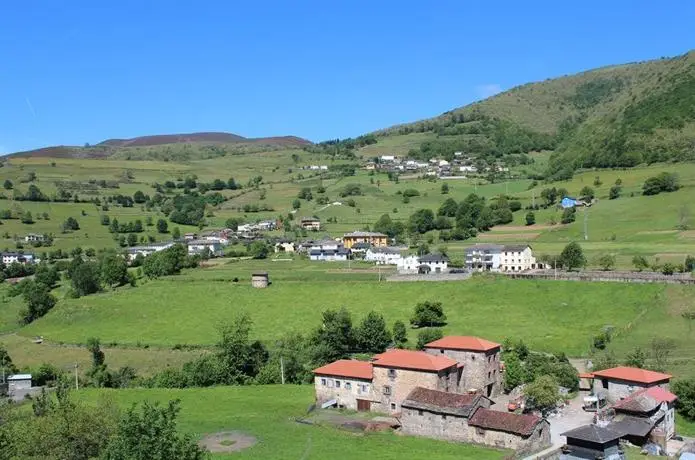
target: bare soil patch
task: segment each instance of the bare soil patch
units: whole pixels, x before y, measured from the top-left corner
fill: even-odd
[[[553,227],[549,225],[539,224],[538,225],[522,226],[499,226],[491,228],[490,231],[491,233],[496,232],[524,232],[545,230]]]
[[[199,442],[199,445],[204,448],[213,453],[230,453],[240,451],[251,447],[257,443],[257,439],[253,436],[237,431],[230,431],[226,432],[220,432],[204,436]]]
[[[542,233],[538,232],[525,232],[523,233],[482,233],[478,234],[477,238],[481,240],[487,240],[510,241],[523,241],[536,239]]]
[[[677,230],[654,230],[652,231],[640,231],[636,233],[639,235],[650,235],[669,234],[674,234],[678,232]],[[692,235],[695,237],[695,234]],[[688,232],[683,232],[686,233]]]
[[[695,238],[695,230],[686,230],[688,231],[683,231],[679,232],[679,236],[682,238]]]

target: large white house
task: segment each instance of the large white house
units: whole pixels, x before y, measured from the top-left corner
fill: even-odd
[[[2,252],[2,264],[9,265],[13,263],[30,264],[35,263],[35,256],[32,254],[21,253],[15,252]]]
[[[325,240],[312,243],[308,250],[310,260],[315,261],[347,261],[351,253],[350,249],[345,248],[342,243],[334,240]]]
[[[519,245],[478,244],[465,249],[465,260],[466,268],[470,270],[481,271],[506,272],[517,272],[535,269],[544,268],[543,263],[538,263],[533,255],[531,246],[525,244]]]
[[[422,256],[416,256],[412,255],[401,259],[397,261],[397,271],[402,274],[419,274],[440,273],[444,273],[448,272],[448,263],[449,259],[445,256],[441,254],[429,254]]]
[[[200,254],[207,248],[213,256],[217,256],[222,254],[222,245],[220,242],[203,239],[198,239],[196,240],[192,240],[187,242],[187,250],[189,255]]]
[[[390,247],[377,247],[373,248],[369,248],[365,253],[364,260],[367,261],[374,262],[378,265],[398,265],[398,262],[403,258],[399,249]]]
[[[129,261],[133,261],[139,253],[146,257],[152,254],[166,249],[173,246],[175,242],[171,241],[169,242],[159,243],[155,243],[147,245],[130,247],[126,249],[127,256]]]

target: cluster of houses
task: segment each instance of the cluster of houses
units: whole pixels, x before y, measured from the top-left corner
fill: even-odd
[[[510,169],[502,164],[485,165],[478,167],[475,163],[477,162],[475,158],[462,152],[454,152],[453,157],[450,161],[445,159],[433,158],[427,161],[422,161],[400,157],[395,155],[382,155],[375,161],[370,161],[365,164],[364,168],[368,170],[379,170],[385,172],[410,173],[420,173],[431,176],[437,176],[442,178],[451,177],[463,177],[481,172],[488,172],[492,171],[504,173],[508,173]]]
[[[494,397],[501,393],[502,371],[499,344],[481,338],[465,336],[448,336],[425,345],[424,351],[392,349],[375,356],[369,361],[339,360],[314,370],[316,399],[321,407],[340,407],[355,410],[388,413],[396,417],[404,434],[423,436],[451,441],[467,442],[517,450],[539,450],[550,444],[549,422],[536,415],[521,415],[490,409]]]
[[[468,270],[473,271],[512,272],[517,272],[545,268],[544,264],[537,261],[533,254],[531,246],[523,244],[519,245],[478,244],[465,249],[465,265]]]
[[[2,263],[5,265],[10,265],[14,263],[27,264],[32,264],[37,262],[38,260],[35,255],[31,253],[17,252],[0,252]]]
[[[366,361],[341,359],[313,370],[316,404],[323,408],[333,407],[390,414],[396,419],[402,433],[456,442],[471,443],[526,452],[535,452],[547,448],[551,443],[550,422],[538,413],[519,414],[493,408],[495,398],[501,395],[504,369],[500,356],[501,345],[478,337],[464,336],[448,336],[425,345],[423,351],[390,349]],[[640,446],[654,442],[665,447],[666,442],[675,435],[675,404],[677,397],[669,391],[670,375],[632,367],[618,367],[579,375],[580,379],[589,380],[592,396],[586,400],[606,401],[609,405],[601,404],[592,409],[597,412],[594,423],[576,427],[561,434],[566,440],[560,458],[566,460],[620,458],[620,441],[624,440]]]
[[[133,261],[139,254],[146,257],[156,252],[162,251],[171,247],[178,242],[185,245],[189,255],[200,254],[207,250],[212,257],[221,256],[223,252],[223,248],[229,244],[230,240],[229,231],[223,230],[209,232],[199,235],[192,233],[186,233],[181,241],[170,241],[130,247],[125,250],[129,261]]]

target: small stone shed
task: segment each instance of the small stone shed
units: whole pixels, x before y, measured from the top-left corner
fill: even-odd
[[[268,272],[254,272],[252,274],[251,281],[252,287],[257,288],[266,288],[270,284]]]

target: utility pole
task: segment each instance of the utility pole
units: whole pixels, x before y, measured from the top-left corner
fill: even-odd
[[[285,382],[284,365],[284,358],[280,356],[281,377],[281,382],[284,386]]]
[[[381,275],[380,266],[377,262],[378,272],[378,280],[380,283],[381,279]]]
[[[78,363],[76,363],[74,364],[75,380],[75,386],[76,390],[79,390],[78,371]]]
[[[588,241],[588,213],[589,215],[588,209],[586,206],[584,209],[584,240],[587,241]]]

